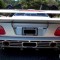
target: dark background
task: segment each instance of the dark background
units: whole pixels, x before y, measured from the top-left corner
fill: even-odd
[[[0,60],[59,60],[59,58],[58,51],[53,50],[49,49],[36,50],[34,49],[22,49],[24,50],[16,49],[6,49],[4,50],[0,50]]]

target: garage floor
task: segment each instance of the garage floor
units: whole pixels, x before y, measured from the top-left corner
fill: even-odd
[[[59,60],[58,56],[59,58],[58,53],[58,52],[53,50],[51,51],[52,50],[47,50],[45,49],[41,50],[29,49],[25,49],[21,51],[20,49],[7,49],[3,50],[0,50],[0,60]]]

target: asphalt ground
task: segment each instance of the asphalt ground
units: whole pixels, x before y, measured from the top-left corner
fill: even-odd
[[[42,49],[38,50],[32,49],[22,49],[24,50],[16,49],[3,49],[5,50],[0,50],[0,60],[59,60],[59,56],[58,51],[52,50],[48,49],[50,50],[46,49]]]

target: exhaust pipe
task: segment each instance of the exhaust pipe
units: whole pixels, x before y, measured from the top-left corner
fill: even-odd
[[[37,43],[28,42],[24,42],[22,43],[23,47],[36,47]]]
[[[55,42],[51,42],[53,43],[50,43],[50,47],[56,47],[57,44]]]
[[[9,42],[7,41],[3,41],[2,45],[3,43],[3,46],[9,46]]]

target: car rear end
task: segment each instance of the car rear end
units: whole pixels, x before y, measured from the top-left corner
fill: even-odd
[[[36,48],[34,49],[38,48],[38,49],[42,48],[46,48],[50,49],[48,48],[53,49],[51,48],[56,49],[54,48],[59,49],[60,47],[60,26],[59,19],[50,18],[46,18],[42,17],[44,18],[34,17],[35,16],[28,18],[21,17],[17,18],[16,17],[14,18],[15,17],[10,17],[0,18],[0,23],[1,21],[0,26],[0,48]]]

